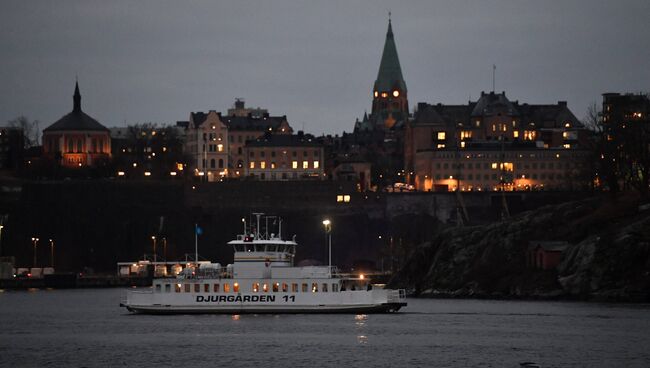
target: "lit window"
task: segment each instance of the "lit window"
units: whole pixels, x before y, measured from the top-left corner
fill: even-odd
[[[399,91],[395,90],[394,92],[393,90],[393,96],[395,97],[399,97],[399,93],[400,95]]]
[[[562,146],[566,149],[569,149],[570,148],[570,144],[565,144]]]
[[[472,136],[472,132],[470,131],[462,131],[461,130],[460,135],[461,140],[468,139],[470,139]]]
[[[223,152],[223,144],[218,144],[217,147],[218,152]]]
[[[236,281],[233,285],[233,292],[238,293],[239,291],[239,285]]]
[[[445,144],[437,144],[437,148],[440,149],[445,148]]]
[[[181,284],[175,284],[175,292],[177,293],[181,292]]]
[[[225,283],[224,285],[223,283],[223,291],[226,293],[230,292],[230,285],[229,283]]]
[[[514,138],[518,138],[519,136],[519,132],[517,131],[513,131],[513,136]]]
[[[494,123],[492,126],[492,131],[495,132],[496,130],[496,126]]]
[[[312,292],[318,292],[318,284],[316,283],[312,283]]]
[[[462,141],[460,144],[461,148],[465,148],[466,144],[466,142]]]
[[[302,163],[302,167],[303,169],[307,169],[309,168],[308,161],[303,161]]]
[[[337,195],[337,202],[343,202],[343,195]]]
[[[256,168],[255,167],[255,162],[253,161],[252,160],[249,164],[249,168],[252,169]]]
[[[374,97],[378,97],[378,91],[374,91]]]
[[[278,292],[279,290],[279,282],[278,284],[277,282],[273,284],[272,287],[272,291],[274,292]]]
[[[253,283],[252,287],[252,291],[255,292],[259,292],[259,283]]]
[[[268,284],[264,283],[263,286],[263,292],[268,292]]]
[[[385,92],[382,92],[381,95],[382,98],[385,98],[389,95]]]
[[[314,161],[313,164],[314,169],[318,169],[319,167],[319,161]]]
[[[298,162],[296,161],[292,161],[292,167],[293,169],[297,169],[298,167]]]
[[[533,141],[536,139],[536,131],[532,131],[526,130],[524,132],[524,140],[528,140]]]
[[[492,163],[491,166],[492,169],[497,169],[498,165],[497,163]]]
[[[267,162],[264,161],[260,162],[260,167],[261,169],[265,169],[266,167],[266,163]]]
[[[446,132],[442,131],[444,132],[437,132],[437,140],[445,140],[446,138]]]
[[[275,162],[271,162],[271,169],[275,169],[276,167],[276,166]]]
[[[350,202],[350,195],[344,195],[343,197],[343,201],[347,203]]]

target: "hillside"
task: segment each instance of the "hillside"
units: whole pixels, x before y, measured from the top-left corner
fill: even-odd
[[[447,228],[414,249],[391,281],[391,285],[409,288],[418,296],[442,296],[571,298],[650,301],[650,210],[639,211],[639,198],[628,195],[616,197],[605,196],[557,205],[541,207],[537,210],[522,213],[505,221],[482,226]],[[554,270],[538,270],[525,266],[528,243],[533,240],[555,240],[568,241],[570,245],[563,254],[561,264]]]

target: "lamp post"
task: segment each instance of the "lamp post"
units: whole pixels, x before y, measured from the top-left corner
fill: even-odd
[[[331,253],[331,221],[328,219],[326,219],[322,221],[323,226],[324,225],[326,233],[328,236],[328,265],[329,265],[328,269],[328,273],[331,278],[331,271],[332,263],[331,258],[332,260]]]
[[[155,268],[156,258],[156,238],[155,236],[151,236],[152,241],[153,245],[153,250],[154,266]]]
[[[37,244],[40,238],[34,237],[31,238],[33,245],[33,267],[36,267],[37,261]]]
[[[49,239],[51,251],[51,268],[54,268],[54,241],[53,239]]]
[[[0,258],[2,255],[2,231],[4,227],[4,225],[0,225]]]

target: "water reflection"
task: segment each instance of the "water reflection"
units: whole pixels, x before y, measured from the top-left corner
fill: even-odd
[[[232,315],[231,318],[233,321],[239,321],[240,319],[240,315],[236,314],[234,315]]]
[[[357,341],[358,343],[363,345],[368,343],[368,337],[366,333],[366,327],[367,323],[368,315],[364,314],[359,314],[355,315],[355,327],[357,334]]]

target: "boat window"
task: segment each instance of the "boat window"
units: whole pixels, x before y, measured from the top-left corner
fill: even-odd
[[[255,245],[255,251],[258,252],[263,252],[265,247],[264,245]]]
[[[318,292],[318,283],[312,283],[312,292]]]
[[[298,291],[298,284],[296,283],[292,283],[292,291],[293,293],[297,293]]]
[[[338,292],[338,286],[340,286],[336,283],[333,283],[332,286],[332,292]]]
[[[328,285],[327,283],[323,283],[322,286],[322,292],[328,292]]]
[[[269,288],[268,290],[268,284],[264,283],[263,286],[263,290],[264,292],[268,292]]]
[[[223,291],[226,293],[230,292],[230,285],[229,283],[225,283],[224,285],[223,283]]]
[[[276,252],[277,250],[277,245],[269,245],[266,247],[266,251],[269,252]]]
[[[252,291],[255,292],[259,292],[259,283],[253,283],[252,286]]]
[[[196,293],[200,292],[200,284],[196,283],[198,284],[194,284],[194,292],[198,292]]]
[[[308,284],[306,283],[302,283],[302,286],[301,291],[303,292],[307,292],[308,290]]]
[[[204,292],[207,293],[209,292],[210,286],[210,285],[206,283],[205,285],[204,283]]]
[[[160,284],[156,284],[155,288],[155,292],[160,293],[161,291],[161,286]]]
[[[282,292],[287,292],[288,290],[288,284],[286,283],[282,283]]]
[[[191,291],[191,285],[189,284],[185,284],[184,289],[185,289],[184,291],[188,293]]]
[[[238,293],[239,291],[239,285],[236,281],[233,285],[233,292]]]
[[[171,285],[169,284],[165,284],[165,292],[167,293],[171,292]]]
[[[279,290],[279,282],[278,284],[277,282],[273,284],[273,289],[272,287],[273,292],[278,292]]]
[[[179,293],[180,291],[181,293],[181,284],[175,284],[175,292]]]
[[[220,287],[219,286],[221,285],[217,284],[213,284],[213,292],[219,292]]]

